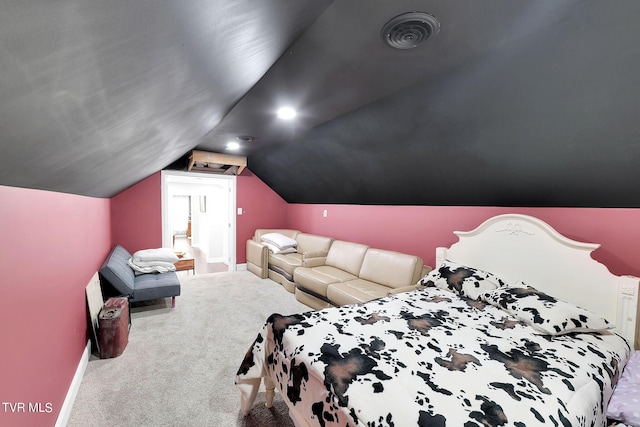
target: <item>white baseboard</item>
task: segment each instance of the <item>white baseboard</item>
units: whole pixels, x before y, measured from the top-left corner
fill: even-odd
[[[81,384],[89,359],[91,352],[91,341],[89,340],[82,355],[70,386],[62,406],[56,422],[55,427],[65,427],[69,419],[73,405]]]
[[[245,263],[241,264],[236,264],[236,270],[239,271],[246,271],[247,269],[247,264]]]

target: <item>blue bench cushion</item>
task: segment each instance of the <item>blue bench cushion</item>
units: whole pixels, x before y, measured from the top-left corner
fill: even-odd
[[[150,300],[154,299],[178,296],[180,295],[180,282],[175,272],[166,272],[164,273],[152,273],[139,275],[135,277],[135,287],[131,301],[133,302]]]

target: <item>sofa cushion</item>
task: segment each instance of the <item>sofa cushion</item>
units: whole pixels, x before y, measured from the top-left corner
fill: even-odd
[[[366,251],[367,253],[368,246],[361,244],[336,240],[332,243],[327,256],[325,264],[340,270],[343,270],[355,276],[358,276]]]
[[[422,259],[416,256],[386,250],[369,248],[366,252],[359,275],[360,278],[392,288],[397,288],[411,285],[416,283],[420,278],[423,263]]]
[[[364,302],[386,296],[389,291],[389,287],[363,279],[356,279],[350,281],[330,284],[327,289],[327,297],[332,303],[340,306],[345,305]]]
[[[112,250],[104,262],[99,271],[100,276],[110,284],[120,295],[129,296],[133,294],[135,285],[134,284],[135,278],[134,271],[128,266],[128,261],[132,256],[125,248],[120,245],[116,245]]]
[[[315,277],[319,278],[326,277],[326,283],[331,283],[347,281],[356,279],[358,277],[343,270],[330,266],[325,265],[311,268],[300,268],[301,272],[304,276],[305,273],[311,277]]]
[[[269,265],[277,267],[291,275],[293,275],[294,269],[302,265],[302,255],[297,253],[288,253],[284,254],[282,253],[278,254],[270,253],[269,256]]]
[[[332,283],[357,279],[357,277],[342,270],[329,266],[318,266],[320,267],[306,268],[304,267],[296,268],[294,272],[294,280],[298,287],[308,290],[315,294],[325,297],[327,296],[327,286]]]
[[[146,274],[140,275],[135,277],[135,288],[131,302],[144,301],[162,298],[178,296],[180,295],[180,282],[175,272],[165,272],[167,273]]]
[[[296,237],[296,241],[298,242],[297,249],[298,253],[302,254],[307,253],[322,254],[322,256],[326,256],[330,248],[333,241],[332,238],[316,235],[303,233],[299,233]]]

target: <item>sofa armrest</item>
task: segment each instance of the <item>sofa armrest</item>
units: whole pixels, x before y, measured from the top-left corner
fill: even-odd
[[[424,286],[416,284],[397,288],[390,289],[387,293],[387,296],[393,295],[398,293],[407,292],[415,290],[424,288]]]
[[[321,250],[317,251],[307,251],[302,253],[302,255],[303,259],[308,258],[326,257],[328,253],[328,251],[324,250]]]
[[[247,240],[246,247],[246,251],[247,269],[259,277],[263,279],[268,277],[268,250],[267,246],[253,240]]]
[[[320,266],[325,264],[328,251],[324,250],[320,250],[318,251],[308,251],[302,253],[302,266],[310,268]]]

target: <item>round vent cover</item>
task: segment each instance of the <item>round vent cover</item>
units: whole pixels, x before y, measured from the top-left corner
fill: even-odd
[[[421,12],[409,12],[397,16],[393,18],[384,25],[381,34],[385,42],[391,47],[398,49],[411,49],[426,41],[430,36],[438,33],[440,29],[440,24],[436,17],[427,13]]]
[[[236,137],[236,140],[240,142],[249,143],[247,142],[252,142],[256,139],[252,136],[246,135],[241,135]]]

